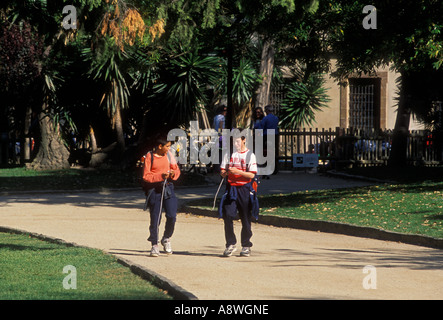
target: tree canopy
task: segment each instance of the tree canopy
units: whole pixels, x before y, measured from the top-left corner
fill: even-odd
[[[228,97],[230,123],[246,127],[245,116],[249,116],[253,106],[263,106],[268,103],[271,83],[278,80],[284,84],[289,96],[281,109],[284,126],[295,127],[313,122],[317,111],[324,109],[328,100],[321,80],[323,73],[332,71],[338,82],[355,72],[371,73],[378,66],[389,65],[402,74],[396,132],[401,133],[407,130],[410,112],[428,120],[431,102],[441,98],[440,80],[443,57],[442,47],[443,3],[435,0],[378,1],[370,8],[376,8],[376,29],[367,29],[362,24],[365,17],[363,1],[321,0],[240,0],[236,1],[222,0],[78,0],[66,1],[28,0],[4,0],[0,5],[0,66],[2,130],[16,132],[23,146],[28,145],[31,134],[38,143],[33,154],[22,154],[23,160],[40,169],[67,167],[73,160],[78,142],[89,145],[87,154],[82,155],[82,164],[97,165],[108,160],[118,163],[133,163],[140,153],[146,151],[148,138],[160,131],[185,125],[203,110],[212,111],[210,107]],[[301,71],[283,81],[278,68],[297,65]],[[426,82],[413,81],[424,74],[431,80]],[[331,57],[337,58],[336,70],[331,70]],[[68,5],[72,11],[64,11]]]

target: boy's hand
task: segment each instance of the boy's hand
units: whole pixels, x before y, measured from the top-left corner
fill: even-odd
[[[170,177],[170,173],[168,172],[164,173],[162,175],[163,180],[164,179],[168,179]]]
[[[224,179],[228,174],[228,172],[226,170],[222,169],[220,173],[220,174]]]
[[[173,179],[175,177],[175,173],[172,169],[169,174],[169,178]]]
[[[230,174],[237,174],[237,175],[242,173],[242,171],[237,168],[231,167],[233,168],[229,168],[228,171]]]

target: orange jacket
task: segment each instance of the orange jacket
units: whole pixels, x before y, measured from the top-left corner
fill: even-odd
[[[158,156],[150,151],[146,156],[143,174],[143,180],[150,183],[163,182],[162,174],[167,172],[173,170],[175,174],[174,178],[171,179],[175,181],[180,177],[180,170],[175,159],[172,154],[170,154],[171,162],[169,160],[167,155],[162,156]],[[153,164],[151,169],[151,156],[155,157],[154,158]]]

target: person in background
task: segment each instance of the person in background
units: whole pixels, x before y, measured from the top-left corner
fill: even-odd
[[[255,129],[263,119],[264,117],[264,113],[262,108],[261,107],[257,107],[254,109],[253,120],[253,128]]]
[[[263,129],[263,136],[264,150],[265,156],[267,153],[267,141],[268,129],[275,129],[273,136],[275,149],[275,168],[273,173],[274,175],[278,173],[278,169],[279,161],[278,163],[279,149],[279,130],[278,125],[279,121],[278,117],[274,113],[274,107],[271,105],[267,105],[265,108],[266,115],[257,126],[256,129]]]
[[[225,123],[227,111],[227,107],[223,105],[217,109],[217,114],[214,118],[214,120],[213,125],[215,130],[220,133],[222,129],[225,129]]]
[[[213,165],[215,172],[219,173],[220,171],[220,163],[222,159],[223,139],[222,134],[222,130],[225,129],[225,124],[227,111],[227,107],[225,105],[221,105],[217,110],[217,114],[214,118],[214,128],[217,132],[219,136],[218,146],[219,154],[219,159],[218,163],[214,163]]]

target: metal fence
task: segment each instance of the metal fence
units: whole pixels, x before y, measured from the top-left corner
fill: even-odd
[[[392,149],[392,138],[393,132],[389,130],[360,130],[349,128],[340,128],[332,129],[323,129],[280,130],[279,143],[278,148],[280,169],[290,170],[294,169],[294,154],[318,154],[318,164],[324,168],[335,168],[343,166],[378,166],[387,165]],[[408,132],[406,159],[408,164],[430,166],[443,165],[443,131],[418,130]],[[0,137],[0,167],[9,167],[24,165],[24,160],[22,155],[21,144],[3,133]]]
[[[387,165],[392,149],[392,130],[364,130],[348,128],[338,128],[334,129],[324,129],[280,130],[279,163],[281,169],[294,169],[293,154],[318,154],[319,166],[334,168],[346,166],[380,166]],[[443,132],[420,130],[408,132],[406,160],[408,164],[429,166],[442,165],[443,151]]]

